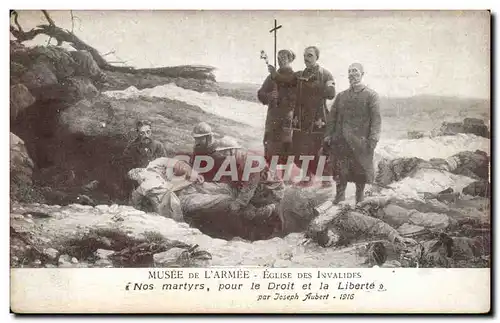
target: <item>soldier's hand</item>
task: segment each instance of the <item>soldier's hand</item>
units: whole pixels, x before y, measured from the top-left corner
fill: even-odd
[[[315,124],[317,127],[318,128],[323,128],[326,124],[322,119],[318,119],[315,123]]]
[[[292,122],[293,126],[296,126],[298,123],[298,117],[294,117]]]
[[[269,97],[270,100],[277,100],[278,98],[278,91],[276,90],[272,90],[274,91],[270,92]]]
[[[196,182],[200,184],[203,184],[204,183],[204,179],[203,175],[198,174],[196,178]]]
[[[331,137],[325,137],[323,141],[326,146],[330,146],[331,142]]]
[[[190,180],[200,184],[204,182],[204,177],[196,171],[192,169],[189,178]]]
[[[268,65],[268,72],[271,74],[275,74],[276,72],[276,68],[274,66],[270,65]]]

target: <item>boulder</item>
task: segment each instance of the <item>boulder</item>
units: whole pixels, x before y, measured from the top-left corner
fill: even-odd
[[[482,181],[477,181],[470,184],[463,188],[462,193],[467,195],[484,197],[489,198],[491,197],[491,186],[490,182],[485,180],[480,180]]]
[[[95,257],[99,260],[109,259],[107,258],[112,255],[114,252],[113,250],[99,249],[97,249],[95,253]]]
[[[10,84],[13,85],[21,82],[21,78],[23,74],[27,72],[28,70],[25,66],[19,63],[12,61],[10,63]]]
[[[36,63],[45,62],[49,68],[53,71],[57,79],[62,79],[73,75],[75,71],[76,64],[69,52],[65,49],[61,47],[55,46],[36,46],[29,50],[29,55],[32,61]]]
[[[408,139],[416,139],[423,138],[425,135],[423,131],[409,131],[407,134]]]
[[[453,135],[464,132],[464,128],[462,123],[458,122],[443,122],[440,129],[438,133],[438,135],[444,136]]]
[[[454,135],[461,133],[469,133],[477,135],[482,137],[489,138],[490,134],[488,128],[485,124],[483,120],[475,118],[466,118],[461,122],[443,122],[438,132],[437,130],[437,135],[445,136]]]
[[[48,248],[43,251],[44,255],[48,257],[49,260],[56,260],[59,254],[58,250],[57,250],[53,248]]]
[[[465,118],[463,122],[464,130],[465,133],[470,133],[483,137],[489,138],[490,134],[488,128],[485,124],[483,120],[475,118]]]
[[[50,86],[58,83],[58,80],[55,74],[52,70],[50,66],[47,62],[37,62],[32,65],[21,77],[21,81],[28,89],[33,91],[37,90],[38,93],[42,94],[44,87]]]
[[[179,260],[186,249],[182,248],[176,248],[175,247],[166,251],[159,253],[153,255],[154,265],[160,267],[170,267],[174,266],[179,263]]]
[[[83,50],[77,51],[71,51],[70,53],[72,57],[75,62],[75,75],[89,78],[95,81],[101,81],[105,75],[101,70],[90,53],[90,52]]]
[[[84,99],[90,99],[98,95],[99,92],[90,80],[86,78],[78,76],[73,76],[61,80],[57,83],[47,87],[43,88],[43,92],[39,94],[40,100],[55,100],[69,104],[77,102]]]
[[[410,175],[419,166],[423,163],[426,163],[423,159],[415,157],[410,158],[399,158],[391,160],[386,159],[382,159],[378,164],[378,169],[375,181],[377,185],[382,186],[386,186],[392,183],[400,180]]]
[[[21,112],[31,105],[36,101],[35,97],[33,96],[25,85],[21,84],[16,84],[10,87],[10,116],[11,120],[16,118]]]
[[[377,218],[379,218],[393,227],[397,228],[403,224],[408,222],[409,218],[410,211],[394,204],[389,204],[384,208],[379,210]]]

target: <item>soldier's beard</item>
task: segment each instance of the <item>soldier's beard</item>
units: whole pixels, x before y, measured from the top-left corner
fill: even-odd
[[[147,137],[143,137],[142,139],[141,137],[141,142],[144,143],[151,143],[152,139],[151,141],[151,138]]]
[[[349,79],[350,85],[356,85],[360,83],[360,79],[358,79],[354,77],[350,78]]]

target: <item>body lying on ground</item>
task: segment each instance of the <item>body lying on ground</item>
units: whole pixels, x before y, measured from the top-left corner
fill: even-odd
[[[223,176],[218,182],[204,182],[202,177],[185,161],[171,158],[160,158],[151,162],[145,169],[134,169],[129,172],[129,176],[140,183],[139,187],[132,193],[132,204],[138,208],[144,209],[144,200],[152,206],[153,211],[167,217],[186,222],[206,233],[213,236],[228,238],[235,236],[253,240],[268,238],[280,225],[276,210],[276,205],[282,198],[283,186],[282,182],[272,177],[267,170],[250,174],[249,180],[241,180],[241,167],[246,161],[245,151],[241,151],[235,155],[238,179],[234,180]]]
[[[317,207],[309,210],[311,221],[305,230],[307,238],[325,247],[343,246],[356,242],[380,239],[387,242],[387,248],[399,255],[398,259],[401,266],[412,267],[419,266],[436,267],[457,267],[460,262],[475,261],[481,257],[489,254],[489,247],[490,235],[486,233],[490,223],[487,211],[475,213],[438,202],[432,203],[422,201],[379,196],[370,198],[353,208],[346,204],[334,205],[330,202],[324,203]],[[481,200],[457,201],[456,207],[467,202],[471,208],[475,204],[480,208]]]

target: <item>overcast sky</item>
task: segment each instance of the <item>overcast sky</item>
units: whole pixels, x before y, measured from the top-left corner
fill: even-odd
[[[365,82],[381,94],[387,96],[408,96],[426,94],[467,97],[489,98],[490,90],[490,25],[489,14],[485,12],[435,11],[395,12],[385,11],[362,12],[316,11],[136,11],[75,11],[74,32],[83,40],[103,53],[115,50],[116,56],[107,56],[110,60],[121,59],[136,67],[155,67],[186,64],[202,64],[216,67],[217,81],[261,83],[268,73],[265,64],[260,58],[260,50],[265,50],[271,57],[273,52],[273,36],[269,32],[276,18],[283,27],[278,32],[278,49],[285,48],[293,50],[298,55],[292,66],[296,71],[304,67],[302,53],[307,45],[317,45],[321,51],[319,63],[333,73],[339,91],[348,87],[347,66],[356,60],[365,66]],[[41,11],[28,12],[20,12],[20,22],[27,28],[45,22]],[[51,11],[52,17],[59,26],[72,29],[70,11]],[[41,43],[47,40],[41,37],[35,41]]]

